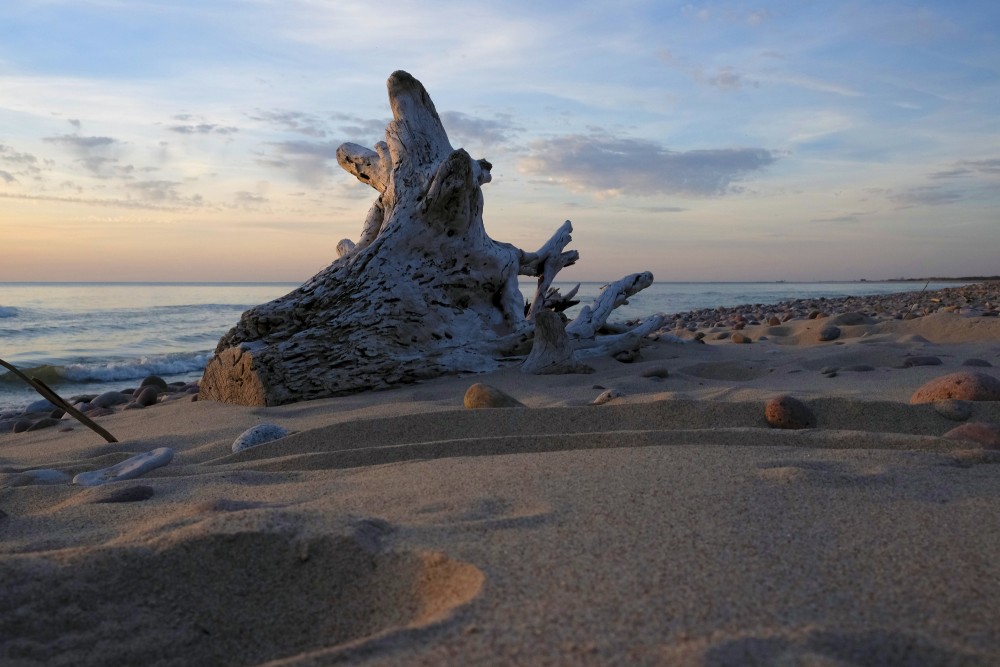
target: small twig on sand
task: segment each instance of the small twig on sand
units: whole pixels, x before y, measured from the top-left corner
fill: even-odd
[[[54,405],[62,409],[110,443],[118,443],[117,439],[106,430],[71,405],[39,379],[27,376],[18,369],[0,358],[0,364],[21,379]]]

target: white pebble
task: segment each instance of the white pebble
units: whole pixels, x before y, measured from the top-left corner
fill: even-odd
[[[167,465],[172,460],[173,452],[172,448],[162,447],[145,453],[139,454],[108,468],[80,473],[73,478],[73,484],[84,486],[97,486],[110,482],[131,479],[139,476],[153,469]]]
[[[232,452],[236,453],[286,436],[290,433],[287,429],[273,424],[260,424],[247,430],[237,437],[232,446]]]
[[[616,398],[624,396],[624,393],[616,389],[608,389],[602,393],[593,401],[592,405],[601,405],[607,403]]]

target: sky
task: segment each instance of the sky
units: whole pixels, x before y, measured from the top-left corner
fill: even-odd
[[[384,81],[401,68],[425,84],[453,144],[493,163],[493,181],[484,186],[485,224],[490,237],[534,251],[568,218],[580,261],[559,275],[567,280],[609,280],[647,269],[660,281],[840,280],[1000,274],[1000,4],[993,0],[934,2],[678,2],[647,0],[540,2],[292,0],[4,0],[0,5],[0,281],[304,281],[335,259],[338,240],[357,237],[376,192],[337,166],[334,152],[345,141],[371,147],[382,138],[390,114]]]

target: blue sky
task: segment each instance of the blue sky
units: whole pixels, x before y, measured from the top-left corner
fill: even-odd
[[[369,146],[381,139],[389,113],[384,80],[396,69],[405,69],[425,83],[454,145],[493,162],[493,182],[484,187],[486,226],[492,237],[533,251],[567,218],[582,260],[564,273],[566,279],[611,279],[648,269],[660,280],[816,280],[1000,273],[1000,4],[993,2],[572,2],[353,2],[349,0],[4,0],[0,13],[0,280],[304,280],[334,259],[338,240],[357,237],[374,192],[337,167],[334,151],[345,140]]]

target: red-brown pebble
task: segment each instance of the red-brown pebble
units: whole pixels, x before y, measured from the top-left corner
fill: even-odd
[[[464,397],[464,406],[469,409],[488,408],[497,408],[526,407],[514,398],[494,387],[481,383],[476,383],[469,388]]]
[[[962,440],[975,442],[981,445],[986,449],[993,449],[1000,450],[1000,424],[984,422],[970,422],[959,426],[945,433],[943,437],[956,440]]]
[[[811,428],[815,426],[816,420],[811,410],[804,403],[793,397],[786,395],[782,395],[770,399],[765,406],[765,417],[768,423],[772,428],[789,429],[800,429]]]
[[[974,372],[957,372],[934,379],[920,387],[912,396],[910,400],[910,404],[917,404],[928,403],[940,400],[952,399],[974,401],[1000,401],[1000,380],[984,373]]]

